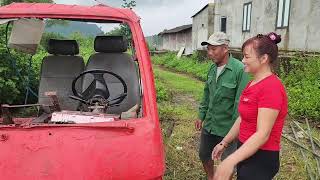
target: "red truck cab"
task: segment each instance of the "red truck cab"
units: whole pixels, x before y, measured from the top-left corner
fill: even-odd
[[[49,40],[49,55],[43,59],[41,67],[38,104],[24,105],[2,105],[2,114],[0,128],[0,179],[21,180],[50,179],[54,180],[61,179],[105,180],[109,179],[116,180],[140,180],[162,179],[165,168],[163,145],[156,101],[156,94],[150,57],[140,24],[140,18],[130,9],[115,8],[103,5],[89,6],[65,5],[38,3],[14,3],[9,5],[0,7],[0,21],[5,22],[22,23],[32,21],[43,23],[48,19],[70,20],[97,23],[125,23],[130,27],[132,34],[132,39],[129,43],[134,49],[132,55],[126,54],[128,43],[124,37],[117,37],[99,36],[95,38],[95,53],[90,56],[86,65],[78,55],[79,51],[77,43],[72,40]],[[36,106],[43,111],[32,117],[18,118],[10,114],[13,108]],[[11,48],[24,46],[30,49],[26,44],[12,43]],[[18,29],[15,33],[22,33]]]

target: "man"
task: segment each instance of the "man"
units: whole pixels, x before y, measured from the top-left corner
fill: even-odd
[[[217,32],[209,37],[207,41],[201,43],[202,46],[207,46],[207,53],[209,58],[213,61],[213,65],[210,67],[204,89],[204,94],[199,109],[199,118],[195,123],[196,129],[201,131],[199,154],[201,160],[208,178],[209,179],[213,179],[214,171],[214,162],[211,158],[211,154],[214,147],[221,142],[227,147],[226,152],[222,157],[222,159],[236,150],[236,143],[228,144],[221,141],[231,128],[238,116],[238,108],[239,97],[242,91],[248,83],[248,75],[244,71],[244,65],[238,60],[234,58],[229,53],[229,48],[228,46],[230,41],[225,33],[221,32]]]

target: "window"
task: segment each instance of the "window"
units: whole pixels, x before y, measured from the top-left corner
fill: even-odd
[[[220,31],[226,33],[226,29],[227,17],[221,17],[221,23],[220,28],[221,26]]]
[[[288,27],[289,23],[289,19],[290,9],[291,0],[278,0],[278,10],[277,17],[276,28],[284,28]]]
[[[242,31],[244,32],[248,32],[250,31],[251,19],[252,6],[252,2],[248,2],[250,3],[245,3],[243,7],[243,20]]]

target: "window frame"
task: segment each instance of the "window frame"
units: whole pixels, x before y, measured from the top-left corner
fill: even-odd
[[[220,19],[220,31],[226,33],[227,31],[227,17],[226,16],[222,16]],[[222,19],[225,19],[225,31],[222,31]]]
[[[278,0],[277,3],[277,13],[276,18],[275,29],[285,29],[289,27],[290,22],[291,6],[292,1],[290,0]],[[287,21],[288,21],[287,25],[284,25],[285,19],[286,5],[287,3],[285,2],[289,1],[289,6],[287,11],[288,11]],[[278,26],[279,21],[280,1],[282,1],[282,16],[280,22],[281,20],[281,24],[282,25]]]
[[[250,2],[244,3],[243,7],[243,11],[242,26],[242,32],[250,32],[251,28],[252,16],[252,1]],[[249,13],[250,11],[250,15]]]

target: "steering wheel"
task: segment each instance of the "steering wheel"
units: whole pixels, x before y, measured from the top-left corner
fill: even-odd
[[[108,106],[117,105],[123,101],[127,95],[127,85],[123,79],[118,75],[112,72],[104,70],[98,69],[93,70],[84,71],[74,79],[72,83],[72,91],[74,95],[75,96],[70,96],[70,98],[74,99],[86,104],[90,104],[94,101],[105,102]],[[109,91],[108,86],[104,78],[104,74],[108,74],[111,75],[116,78],[121,82],[123,89],[123,93],[119,94],[116,98],[109,100],[110,96],[110,92]],[[92,82],[90,84],[84,91],[80,92],[79,93],[76,89],[76,84],[80,78],[87,74],[92,74],[94,78]]]

